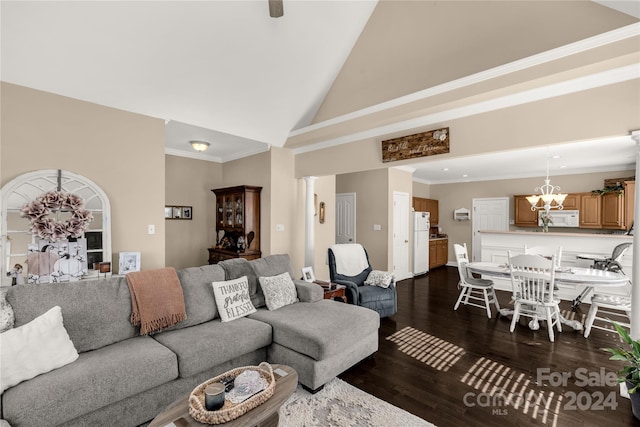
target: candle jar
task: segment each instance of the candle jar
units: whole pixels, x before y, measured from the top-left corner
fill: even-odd
[[[225,397],[225,387],[222,383],[217,382],[209,385],[205,388],[205,406],[208,411],[214,411],[220,409],[224,405]]]

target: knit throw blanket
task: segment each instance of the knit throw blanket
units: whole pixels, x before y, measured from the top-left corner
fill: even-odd
[[[337,244],[330,246],[330,248],[334,255],[337,273],[346,276],[356,276],[369,267],[364,248],[359,244]]]
[[[130,272],[126,276],[132,299],[132,308],[131,321],[134,326],[140,326],[140,335],[146,335],[179,323],[187,318],[182,288],[174,268],[161,268],[157,269],[137,272]]]

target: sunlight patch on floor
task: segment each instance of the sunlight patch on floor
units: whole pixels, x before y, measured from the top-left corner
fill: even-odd
[[[454,344],[428,334],[412,327],[406,327],[385,338],[388,340],[397,344],[400,351],[438,370],[445,371],[449,370],[464,354],[464,349]]]
[[[577,321],[583,324],[583,326],[586,320],[586,314],[583,314],[579,313],[569,310],[560,310],[560,315],[567,320]]]
[[[469,369],[461,379],[462,382],[474,388],[478,392],[465,395],[465,405],[470,406],[482,406],[490,408],[494,415],[507,415],[510,407],[547,425],[556,426],[563,399],[563,395],[538,386],[533,378],[527,374],[520,372],[487,358],[482,357]]]

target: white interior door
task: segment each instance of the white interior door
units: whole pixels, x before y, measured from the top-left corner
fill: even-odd
[[[473,207],[472,226],[473,233],[472,236],[472,261],[481,261],[481,237],[478,232],[482,230],[507,231],[509,228],[509,198],[506,197],[502,198],[481,198],[472,200]]]
[[[336,196],[336,243],[340,244],[345,243],[356,243],[356,233],[355,229],[356,219],[356,193],[338,193]]]
[[[413,276],[410,270],[409,236],[410,230],[410,208],[409,193],[395,192],[393,194],[393,272],[396,280],[402,280]]]

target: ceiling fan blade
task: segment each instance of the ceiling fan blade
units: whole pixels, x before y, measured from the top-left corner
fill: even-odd
[[[284,16],[283,15],[283,0],[268,0],[269,2],[269,9],[270,15],[272,18],[276,18]]]

